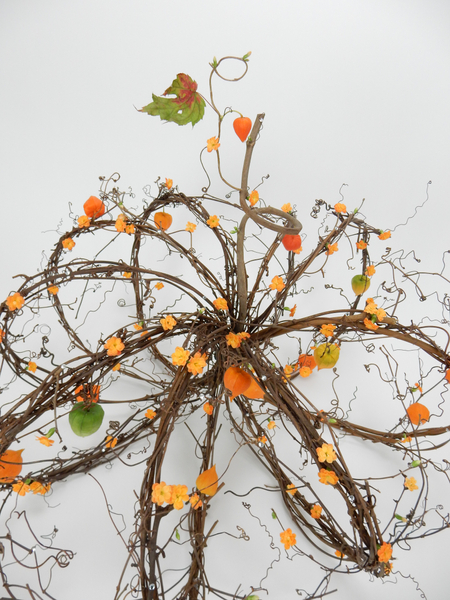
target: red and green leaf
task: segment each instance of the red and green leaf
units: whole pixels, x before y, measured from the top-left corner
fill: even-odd
[[[201,95],[197,92],[197,83],[189,76],[183,73],[179,73],[168,89],[164,93],[161,98],[152,94],[152,103],[142,108],[140,112],[145,112],[153,116],[159,116],[163,120],[177,123],[179,125],[184,125],[191,122],[193,126],[204,117],[205,102]],[[166,98],[167,95],[174,95],[174,98]]]

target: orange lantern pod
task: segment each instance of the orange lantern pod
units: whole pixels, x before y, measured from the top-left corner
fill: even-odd
[[[300,235],[296,234],[298,235],[285,235],[282,240],[282,243],[286,250],[291,251],[293,251],[301,249],[302,245],[302,241]]]
[[[20,473],[22,469],[22,459],[21,455],[23,451],[23,449],[16,451],[12,450],[8,450],[0,456],[0,483],[8,483],[13,481]]]
[[[159,228],[163,230],[167,230],[170,226],[172,223],[172,217],[169,213],[161,212],[156,212],[154,216],[154,219],[155,225]]]
[[[429,420],[430,413],[428,409],[423,405],[417,402],[410,405],[407,409],[407,413],[410,420],[413,425],[419,425],[424,423]]]
[[[314,358],[317,365],[318,370],[325,369],[333,368],[337,362],[339,358],[340,350],[339,346],[335,344],[331,344],[323,343],[316,348],[314,352]]]
[[[245,371],[239,367],[229,367],[226,371],[224,377],[224,384],[227,389],[231,391],[231,401],[238,395],[243,394],[250,386],[252,382],[251,376]]]
[[[251,378],[251,382],[249,386],[244,392],[243,394],[246,398],[251,399],[263,399],[265,394],[264,390],[261,388],[255,379]]]
[[[299,356],[298,363],[298,367],[300,368],[305,367],[309,367],[312,371],[317,365],[314,356],[306,354],[302,354]]]
[[[218,486],[218,477],[215,465],[211,468],[205,471],[198,476],[196,480],[196,486],[199,491],[204,494],[209,496],[213,496],[216,494]]]
[[[83,207],[86,215],[91,218],[97,218],[102,216],[105,212],[105,206],[103,202],[98,198],[94,196],[90,196],[90,198],[85,202]]]

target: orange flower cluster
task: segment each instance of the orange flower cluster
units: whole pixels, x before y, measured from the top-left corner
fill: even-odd
[[[374,315],[375,315],[378,321],[382,321],[386,315],[386,312],[382,309],[377,307],[377,305],[374,301],[373,298],[368,298],[366,301],[366,307],[364,308],[364,312]]]
[[[285,285],[281,277],[277,276],[275,276],[272,280],[271,284],[269,285],[270,289],[280,292],[285,288]]]
[[[74,248],[75,244],[75,242],[70,237],[63,240],[62,243],[63,248],[68,250],[70,251]]]
[[[391,236],[391,231],[387,230],[388,231],[382,231],[380,235],[377,237],[381,240],[385,240],[390,238]]]
[[[170,315],[167,316],[167,317],[160,320],[160,322],[164,330],[165,331],[172,330],[178,322]]]
[[[334,210],[339,213],[343,213],[347,212],[347,209],[345,204],[341,203],[338,203],[334,205]]]
[[[286,203],[282,205],[281,209],[283,212],[290,213],[292,210],[292,205],[290,203]]]
[[[35,362],[31,361],[28,364],[27,368],[29,372],[35,373],[37,368],[37,364]]]
[[[374,266],[372,265],[370,265],[366,268],[365,275],[370,277],[374,275],[376,271]]]
[[[362,250],[366,249],[368,245],[365,241],[361,240],[357,242],[356,243],[356,247],[361,250]]]
[[[250,195],[248,199],[251,206],[253,207],[259,200],[259,195],[258,191],[254,190],[253,190]]]
[[[409,491],[413,491],[418,489],[417,482],[415,478],[414,477],[410,477],[405,479],[404,485]]]
[[[54,440],[52,440],[45,436],[36,436],[36,440],[40,441],[39,442],[45,446],[50,447],[54,444]]]
[[[171,179],[165,178],[165,184],[168,190],[170,190],[172,188],[173,184],[173,180]]]
[[[159,282],[155,285],[155,289],[160,290],[164,287],[164,284],[160,282]]]
[[[117,442],[118,441],[116,437],[113,438],[112,436],[108,435],[105,441],[105,447],[109,448],[113,448],[116,446]]]
[[[226,335],[227,345],[231,346],[233,348],[238,348],[240,347],[243,340],[250,338],[250,334],[249,334],[245,332],[241,332],[237,334],[230,332],[230,333]]]
[[[287,485],[286,492],[293,496],[294,496],[296,491],[296,486],[293,484],[291,483]]]
[[[194,356],[190,358],[187,367],[188,371],[193,375],[198,375],[202,373],[203,369],[206,365],[207,354],[202,355],[200,352],[196,352]]]
[[[319,472],[318,474],[320,483],[322,483],[326,485],[330,484],[332,485],[336,485],[339,479],[339,478],[334,471],[329,470],[325,469],[322,468]]]
[[[288,528],[280,534],[280,539],[281,543],[283,543],[286,550],[287,550],[292,546],[296,544],[296,536],[292,531],[290,528]]]
[[[337,456],[335,452],[332,444],[328,444],[324,443],[321,447],[316,449],[319,462],[326,462],[331,464],[333,461],[337,460]]]
[[[338,251],[338,243],[333,243],[335,244],[328,244],[327,247],[326,254],[329,255],[329,256]]]
[[[171,356],[173,365],[178,366],[185,366],[189,358],[190,354],[189,350],[185,350],[181,347],[176,347],[175,351]]]
[[[189,500],[188,489],[186,485],[168,485],[163,481],[160,483],[154,483],[152,486],[152,502],[161,506],[165,503],[170,504],[177,510],[181,510],[186,502]]]
[[[218,298],[213,301],[213,303],[214,307],[218,310],[223,310],[227,311],[228,309],[228,305],[226,300],[222,298]]]
[[[219,226],[219,217],[218,219],[217,215],[212,215],[207,221],[207,225],[208,223],[209,227],[214,228]]]
[[[12,490],[20,496],[25,496],[25,494],[31,491],[34,494],[46,495],[45,494],[50,491],[51,487],[51,483],[45,485],[37,481],[33,481],[30,485],[26,484],[24,481],[20,480],[12,485]]]
[[[145,417],[151,420],[155,418],[156,414],[156,412],[152,409],[148,409],[145,414]]]
[[[322,511],[322,507],[319,505],[315,504],[311,509],[310,513],[312,518],[316,519],[320,519]]]
[[[78,224],[79,228],[88,228],[90,225],[90,219],[87,215],[83,215],[78,218]]]
[[[76,397],[77,402],[83,402],[87,400],[94,402],[94,403],[98,401],[101,387],[100,385],[94,385],[90,386],[86,384],[81,384],[74,390],[74,394]],[[93,395],[92,401],[91,399],[91,390]]]
[[[383,543],[377,552],[378,556],[380,562],[387,563],[390,559],[392,556],[392,548],[391,544],[384,542]]]
[[[51,286],[47,288],[47,290],[50,294],[55,295],[58,293],[59,289],[57,286]]]
[[[219,139],[216,137],[212,137],[207,140],[207,150],[208,152],[212,152],[213,150],[217,151],[220,146]]]
[[[336,326],[332,324],[323,324],[320,330],[320,333],[326,337],[333,337]]]
[[[186,225],[186,226],[185,230],[191,233],[192,233],[196,230],[197,226],[197,225],[188,221]]]
[[[13,311],[22,307],[25,301],[21,294],[17,292],[7,297],[6,302],[7,306],[10,311]]]
[[[121,339],[117,337],[111,337],[104,345],[104,347],[107,351],[108,356],[118,356],[122,351],[125,347]]]
[[[127,225],[127,219],[126,215],[122,214],[120,214],[117,219],[115,223],[115,227],[118,232],[125,232],[128,234],[132,234],[135,232],[135,228],[133,224],[131,224]]]
[[[206,414],[211,415],[212,415],[213,411],[213,406],[208,402],[207,402],[203,405],[203,409]]]

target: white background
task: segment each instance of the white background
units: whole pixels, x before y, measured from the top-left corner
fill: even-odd
[[[207,139],[217,132],[212,110],[198,126],[179,128],[135,111],[151,101],[152,92],[160,95],[181,71],[192,76],[206,96],[211,58],[252,52],[249,73],[239,84],[217,84],[215,97],[220,107],[230,106],[253,118],[260,111],[266,114],[263,132],[254,156],[251,186],[257,185],[263,175],[271,174],[264,186],[265,201],[279,209],[284,202],[295,204],[304,222],[316,197],[334,205],[344,182],[345,203],[353,209],[365,198],[364,212],[369,222],[388,230],[404,223],[425,200],[428,180],[430,198],[407,227],[399,226],[395,234],[399,244],[417,251],[424,268],[440,270],[441,253],[448,250],[450,171],[450,4],[445,0],[325,0],[305,1],[227,0],[154,2],[131,0],[60,1],[0,0],[0,68],[1,261],[0,297],[4,298],[17,287],[13,274],[38,271],[42,250],[49,251],[57,239],[56,229],[70,229],[69,202],[79,215],[84,201],[98,190],[98,176],[120,171],[122,190],[131,186],[139,201],[143,187],[161,177],[170,177],[186,195],[198,194],[206,180],[197,158]],[[86,538],[72,543],[70,535],[78,529],[67,515],[81,501],[65,497],[65,509],[41,518],[57,525],[66,546],[75,545],[77,555],[71,566],[55,577],[54,592],[58,600],[86,597],[106,600],[113,597],[111,579],[122,562],[112,563],[114,538],[97,487],[79,479],[72,490],[89,496],[93,522],[104,520],[104,537],[94,557],[99,580],[88,589],[78,587],[80,568],[89,573],[93,558],[84,559],[92,545]],[[446,598],[446,546],[448,534],[418,542],[412,552],[398,553],[396,568],[416,579],[430,600]],[[340,590],[332,598],[419,598],[414,581],[397,576],[398,585],[383,584],[362,576],[332,580]],[[233,135],[224,136],[221,147],[226,173],[237,182],[243,146]],[[295,587],[302,587],[302,580],[293,582],[278,571],[272,582],[270,598],[296,599]],[[120,511],[133,501],[131,491],[123,491]],[[221,556],[221,567],[234,579],[227,557]],[[215,177],[211,193],[222,193]],[[308,571],[308,562],[303,558],[301,569]],[[284,558],[287,567],[299,569]]]

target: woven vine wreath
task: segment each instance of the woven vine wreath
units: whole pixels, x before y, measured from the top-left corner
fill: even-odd
[[[449,364],[447,323],[423,326],[402,323],[400,312],[406,283],[424,300],[418,272],[406,269],[404,256],[390,252],[379,240],[389,239],[390,233],[369,225],[357,209],[348,211],[343,201],[331,206],[317,199],[311,216],[322,218],[320,235],[304,250],[295,208],[288,201],[280,208],[267,207],[257,191],[248,187],[250,162],[265,116],[251,120],[238,113],[233,126],[246,147],[240,186],[233,186],[223,178],[220,157],[221,132],[234,110],[218,111],[211,89],[209,104],[219,117],[218,134],[208,140],[206,151],[216,156],[220,177],[232,190],[226,199],[214,198],[205,187],[200,196],[184,196],[168,178],[135,210],[133,196],[118,189],[118,174],[102,181],[100,191],[84,204],[84,216],[73,215],[73,230],[62,235],[40,273],[26,277],[1,305],[2,402],[0,440],[3,530],[1,576],[9,598],[54,598],[39,576],[34,587],[26,580],[46,565],[67,566],[73,554],[37,539],[33,548],[16,538],[10,527],[11,513],[21,514],[22,496],[51,499],[52,489],[73,476],[118,461],[141,470],[142,482],[134,509],[134,529],[127,539],[123,571],[117,575],[115,599],[193,599],[209,597],[255,600],[264,595],[264,576],[245,590],[228,574],[229,588],[218,587],[206,572],[212,540],[231,534],[221,531],[217,508],[227,498],[238,497],[249,519],[254,516],[249,502],[256,490],[234,490],[228,485],[227,470],[245,454],[246,469],[256,460],[271,476],[258,487],[258,494],[276,494],[283,506],[259,521],[267,543],[282,559],[282,554],[307,556],[322,569],[315,591],[296,591],[309,599],[327,596],[332,574],[367,572],[379,578],[393,577],[396,548],[409,547],[415,539],[448,528],[448,517],[428,503],[430,470],[446,479],[445,464],[431,459],[448,427],[429,427],[428,420],[442,416]],[[382,429],[354,422],[337,390],[340,365],[358,346],[359,360],[372,387],[375,376],[389,391],[393,408]],[[143,111],[180,124],[195,123],[203,117],[205,102],[192,78],[180,73],[163,97],[156,97]],[[344,254],[355,263],[345,292],[340,287],[333,308],[305,315],[303,307],[318,292],[317,304],[335,298],[336,287],[311,289],[312,276],[322,278],[328,266]],[[185,458],[196,471],[196,480],[173,482],[165,460],[172,440],[181,426],[189,429],[196,450]],[[372,477],[369,462],[364,473],[352,473],[353,458],[344,454],[347,441],[384,450],[390,455],[388,473]],[[413,351],[418,383],[402,382],[394,350],[387,350],[386,340]],[[237,450],[226,458],[218,445],[228,431]],[[248,55],[212,61],[211,80],[224,60],[239,60],[248,69]],[[323,381],[334,401],[323,411],[324,393],[313,395]],[[183,552],[175,573],[165,567],[172,552]],[[8,574],[11,562],[27,567],[14,582]],[[105,311],[114,327],[98,332],[97,322]],[[30,447],[45,445],[46,459],[36,460]],[[295,359],[283,361],[282,341],[295,351]],[[205,258],[195,248],[195,239],[202,234]],[[395,491],[395,499],[381,492],[386,481]],[[77,445],[79,439],[96,441],[81,450]],[[39,558],[29,566],[27,556],[32,553]]]

